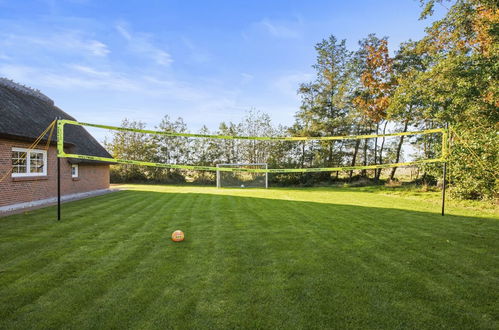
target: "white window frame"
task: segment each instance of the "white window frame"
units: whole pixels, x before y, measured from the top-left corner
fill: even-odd
[[[72,178],[78,178],[79,176],[79,168],[78,164],[72,164],[71,167],[71,174]],[[75,171],[73,174],[73,169],[75,169]]]
[[[26,153],[26,168],[27,172],[25,173],[12,173],[12,177],[22,177],[43,176],[47,176],[47,169],[48,165],[47,160],[47,150],[33,149],[21,148],[13,147],[11,152],[19,152]],[[30,159],[31,161],[31,154],[32,152],[41,153],[43,156],[43,172],[40,173],[36,172],[31,173]],[[11,157],[11,162],[12,160],[12,155]]]

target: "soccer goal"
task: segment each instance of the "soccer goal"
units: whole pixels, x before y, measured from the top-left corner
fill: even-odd
[[[229,187],[250,188],[268,188],[268,173],[237,171],[223,171],[219,169],[223,168],[244,169],[252,170],[257,169],[262,169],[267,170],[269,166],[265,163],[237,163],[235,164],[217,164],[216,178],[217,188]]]

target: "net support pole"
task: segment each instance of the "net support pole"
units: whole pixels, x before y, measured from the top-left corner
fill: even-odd
[[[447,166],[447,162],[444,162],[443,165],[443,171],[442,190],[442,206],[441,215],[444,216],[445,214],[445,202],[446,184],[446,178]]]
[[[60,157],[57,157],[57,220],[60,221],[61,217],[61,183],[60,164]]]
[[[442,204],[441,215],[444,216],[445,214],[445,196],[446,190],[447,162],[448,151],[449,135],[449,126],[447,122],[446,127],[446,128],[442,136],[442,155],[444,159],[443,166],[442,190]]]
[[[60,159],[59,154],[57,151],[57,220],[60,221],[61,219],[61,167],[61,157]],[[61,138],[59,134],[57,134],[57,141],[59,145],[59,139]],[[59,120],[59,117],[55,119]]]

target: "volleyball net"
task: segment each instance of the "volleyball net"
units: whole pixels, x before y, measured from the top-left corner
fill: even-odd
[[[412,166],[425,164],[445,162],[448,152],[448,130],[441,128],[429,129],[425,130],[382,134],[373,134],[338,136],[321,136],[317,137],[303,136],[242,136],[182,133],[167,131],[161,131],[87,123],[70,120],[57,120],[57,143],[58,157],[105,162],[116,164],[123,164],[196,171],[271,173],[299,173],[344,171],[378,169]],[[78,154],[65,152],[64,129],[66,125],[73,125],[106,130],[113,132],[124,132],[145,134],[173,138],[204,139],[250,141],[264,141],[280,143],[309,143],[325,143],[335,141],[350,141],[376,139],[390,139],[404,137],[438,135],[438,139],[441,140],[441,147],[436,156],[428,159],[414,159],[389,163],[377,164],[365,164],[346,166],[342,164],[338,166],[316,167],[276,168],[254,167],[243,166],[239,167],[235,166],[197,165],[153,162],[142,159],[127,159]]]

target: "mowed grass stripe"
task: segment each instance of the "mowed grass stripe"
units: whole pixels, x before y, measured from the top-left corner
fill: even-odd
[[[229,198],[226,208],[215,207],[213,211],[217,217],[219,227],[216,248],[217,259],[214,265],[211,290],[205,290],[203,315],[214,315],[212,326],[220,328],[233,328],[239,326],[245,327],[258,321],[255,317],[254,311],[256,306],[263,306],[267,303],[266,296],[259,294],[257,281],[261,278],[267,277],[266,266],[269,262],[268,250],[266,256],[260,252],[265,248],[265,233],[270,227],[260,224],[258,219],[254,217],[244,198]],[[252,206],[266,212],[263,200],[255,199]],[[240,314],[248,315],[245,319],[241,321]],[[260,320],[267,319],[264,315],[260,315]],[[200,323],[194,325],[200,327]],[[252,303],[257,300],[258,304]],[[246,210],[240,213],[239,210]]]
[[[109,223],[116,223],[117,219],[112,215],[116,214],[116,209],[109,208],[100,215],[101,219],[95,218],[93,212],[89,216],[90,220],[86,221],[81,227],[79,223],[72,225],[67,223],[65,228],[74,227],[66,234],[58,230],[58,228],[54,228],[55,233],[49,240],[49,244],[45,243],[36,245],[27,253],[18,257],[10,262],[4,264],[8,267],[12,270],[7,275],[15,276],[15,281],[24,280],[21,278],[17,278],[17,274],[22,274],[23,269],[27,267],[42,272],[44,268],[49,267],[51,263],[68,254],[74,253],[74,251],[81,248],[78,243],[92,241],[99,235],[107,231],[103,229],[109,228]],[[130,204],[126,208],[121,207],[121,210],[132,212],[140,203],[147,202],[142,198],[137,198],[135,202]],[[60,223],[53,223],[51,227],[57,227]],[[24,279],[26,281],[30,283],[31,279]],[[11,281],[14,279],[5,279]],[[49,226],[46,230],[50,230]],[[36,233],[31,234],[36,236]]]
[[[187,259],[185,263],[181,263],[177,270],[179,275],[175,278],[174,287],[179,291],[164,290],[163,295],[151,306],[151,310],[157,310],[163,305],[173,305],[170,310],[162,310],[157,314],[149,313],[144,319],[148,326],[160,327],[161,324],[182,324],[189,328],[193,318],[197,315],[203,315],[203,306],[206,288],[211,290],[221,283],[212,282],[213,276],[219,276],[215,268],[221,261],[216,247],[223,242],[223,232],[219,221],[227,221],[223,217],[213,216],[212,212],[221,205],[213,205],[213,198],[208,195],[195,197],[197,203],[190,213],[197,225],[201,226],[202,230],[193,229],[192,235],[188,239],[193,251],[198,252],[193,255],[182,255],[178,257]],[[214,313],[212,319],[217,318]],[[209,323],[205,325],[209,327]]]
[[[259,247],[255,249],[250,247],[251,254],[247,257],[250,269],[250,276],[246,277],[251,284],[245,307],[249,310],[250,318],[247,327],[264,327],[268,325],[273,328],[301,327],[303,309],[307,303],[299,300],[301,297],[294,295],[291,289],[297,278],[287,267],[289,263],[297,260],[295,251],[299,250],[303,252],[299,258],[305,268],[307,265],[307,258],[308,254],[303,245],[306,240],[305,234],[297,230],[294,239],[288,235],[276,237],[275,232],[278,228],[282,228],[284,234],[289,231],[288,227],[294,222],[286,215],[283,208],[273,204],[268,200],[262,199],[253,204],[251,199],[243,199],[242,207],[247,209],[255,231],[254,239],[258,241],[250,243]],[[240,312],[244,313],[243,308]]]
[[[130,208],[148,205],[142,211],[149,209],[153,210],[162,201],[157,199],[152,202],[146,198],[140,198],[137,203],[133,203],[123,209],[130,212],[128,216],[123,216],[122,221],[113,226],[113,231],[92,231],[93,238],[89,240],[87,235],[84,239],[73,238],[73,249],[60,255],[44,267],[30,274],[29,278],[23,278],[19,281],[14,282],[11,288],[14,294],[20,290],[31,292],[36,292],[36,296],[28,296],[29,300],[36,303],[23,310],[23,304],[17,307],[14,303],[16,297],[7,294],[2,290],[3,295],[15,308],[15,312],[11,312],[11,316],[21,315],[26,316],[36,309],[40,299],[43,305],[43,296],[50,296],[45,300],[50,300],[52,290],[56,291],[55,295],[64,295],[63,288],[67,281],[82,280],[84,286],[86,278],[92,279],[94,274],[99,274],[99,270],[111,267],[112,271],[105,273],[111,276],[119,276],[119,267],[127,264],[124,259],[126,255],[134,252],[133,247],[127,245],[127,237],[139,228],[144,226],[144,220],[149,219],[140,217],[140,221],[129,221],[134,214]],[[81,243],[91,244],[92,248],[86,253],[79,247]],[[55,316],[64,309],[59,306],[54,306],[54,311],[51,315]],[[85,295],[74,296],[69,289],[70,299],[85,298]],[[44,314],[39,314],[40,321],[48,317]],[[130,257],[133,262],[139,258]],[[105,255],[102,260],[101,254]]]
[[[72,215],[62,222],[55,221],[56,217],[55,208],[51,207],[39,211],[43,213],[32,221],[37,226],[30,226],[24,230],[12,230],[12,224],[17,222],[11,222],[4,226],[3,222],[0,222],[0,227],[8,239],[3,239],[0,244],[0,248],[3,252],[0,258],[1,263],[6,264],[20,256],[24,259],[27,257],[27,253],[35,253],[39,256],[40,248],[56,249],[70,246],[70,244],[65,244],[76,236],[81,236],[83,231],[89,230],[89,234],[96,232],[100,232],[103,228],[107,228],[109,221],[117,222],[112,215],[119,211],[123,211],[123,205],[126,200],[128,210],[134,210],[134,203],[139,203],[143,200],[137,196],[131,196],[126,192],[113,193],[108,199],[102,196],[90,201],[88,200],[79,201],[67,204],[63,204],[63,211]],[[17,221],[24,221],[22,216],[16,215]],[[46,244],[46,240],[51,240],[54,244],[47,246]],[[78,221],[83,213],[84,214],[83,221]],[[134,202],[130,203],[130,198],[134,199]],[[18,241],[24,241],[21,246]],[[18,226],[20,229],[25,226]]]
[[[112,274],[113,278],[107,282],[102,281],[103,289],[99,295],[95,295],[85,303],[77,318],[73,322],[75,327],[82,323],[92,327],[105,327],[109,323],[116,322],[115,317],[120,317],[120,322],[127,325],[131,322],[130,318],[141,318],[150,300],[154,299],[157,294],[158,285],[163,286],[168,279],[168,273],[160,277],[154,275],[164,273],[172,264],[165,256],[164,248],[169,243],[168,228],[172,228],[170,211],[187,202],[179,195],[170,195],[154,210],[155,205],[151,205],[150,212],[146,213],[147,221],[125,244],[133,246],[133,253],[127,255],[125,259],[120,262],[128,266],[116,274],[113,265],[96,265],[103,267],[100,271],[103,275],[108,277]],[[123,304],[124,300],[128,303]]]
[[[365,275],[378,267],[378,275],[389,274],[394,274],[393,280],[402,279],[402,286],[409,286],[407,282],[412,278],[419,278],[418,282],[410,284],[415,288],[404,292],[418,293],[419,296],[425,299],[432,299],[431,293],[449,291],[450,288],[442,286],[431,272],[427,271],[436,271],[439,267],[440,260],[431,245],[428,245],[426,241],[418,241],[416,247],[409,250],[405,250],[402,255],[396,245],[392,243],[411,238],[415,238],[413,244],[422,236],[427,236],[421,234],[427,227],[416,228],[414,224],[423,222],[423,218],[418,221],[406,222],[402,214],[396,210],[389,212],[393,213],[392,217],[405,225],[397,231],[399,232],[384,231],[379,224],[379,219],[375,218],[368,213],[363,227],[367,229],[357,233],[366,236],[371,243],[370,247],[382,253],[373,254],[368,252],[369,258],[365,264],[360,263],[356,266],[363,268],[361,273]],[[426,316],[438,306],[431,306],[426,307],[422,303]],[[352,251],[351,256],[354,257],[359,251],[363,253],[364,247],[357,245],[357,251]],[[372,262],[372,256],[378,255],[382,258],[377,258]],[[436,320],[432,319],[427,325],[434,324]],[[451,317],[461,317],[456,314]],[[418,298],[418,296],[413,295],[412,298]],[[360,281],[366,281],[363,277]],[[410,305],[408,308],[414,310]],[[432,245],[442,245],[437,243]]]
[[[307,318],[315,318],[321,320],[321,326],[335,323],[348,316],[343,307],[339,316],[335,311],[339,309],[331,309],[331,306],[344,305],[349,301],[335,291],[333,283],[338,281],[338,273],[343,272],[336,264],[337,260],[350,271],[355,272],[351,258],[346,259],[337,253],[338,243],[345,244],[341,236],[341,227],[345,225],[344,221],[337,214],[333,213],[331,207],[324,209],[324,205],[316,205],[300,202],[289,203],[288,212],[282,212],[281,218],[293,220],[295,232],[301,234],[296,242],[292,241],[287,244],[283,241],[281,246],[291,246],[293,254],[287,257],[280,255],[276,257],[279,263],[283,273],[287,274],[287,290],[291,306],[300,306],[295,314],[302,323],[297,324],[301,327],[307,328]],[[355,313],[356,319],[362,319],[359,310],[352,309],[350,313]],[[299,221],[306,218],[306,221]],[[284,210],[287,208],[278,208]],[[292,261],[291,265],[287,264]]]
[[[148,306],[158,299],[165,287],[170,288],[174,287],[172,282],[174,278],[180,274],[178,267],[184,264],[187,259],[183,256],[178,257],[163,254],[177,250],[169,249],[166,252],[163,248],[175,243],[169,242],[169,234],[177,225],[173,223],[179,221],[175,215],[179,209],[183,209],[196,204],[188,196],[178,195],[181,200],[180,204],[174,204],[163,212],[159,210],[159,217],[163,217],[168,214],[168,222],[161,223],[167,223],[168,229],[164,226],[154,226],[154,230],[161,236],[160,243],[151,250],[155,251],[144,258],[132,273],[118,282],[87,311],[83,314],[93,316],[92,324],[96,326],[104,326],[109,323],[114,323],[116,315],[120,315],[120,322],[129,326],[135,323],[140,323],[145,313],[150,309]],[[103,312],[101,306],[103,302],[108,304],[109,309]],[[164,275],[157,278],[152,270],[155,270],[160,273]],[[175,300],[173,295],[169,300],[173,303]],[[182,217],[182,221],[186,221],[189,217]],[[126,300],[127,304],[121,303]]]
[[[91,263],[87,269],[83,270],[80,277],[86,280],[86,277],[92,279],[94,272],[107,278],[111,281],[118,279],[129,266],[128,261],[138,262],[140,256],[136,252],[136,247],[133,243],[133,239],[141,229],[148,223],[149,217],[142,218],[135,222],[131,216],[123,217],[122,222],[115,226],[113,231],[104,232],[91,241],[92,245],[95,243],[94,255],[89,254],[85,256],[85,259],[89,259]],[[149,209],[153,211],[160,201],[155,199],[154,203],[150,203],[142,210],[146,212]],[[69,281],[70,283],[74,280],[70,277]],[[64,286],[62,283],[57,290]],[[103,258],[101,253],[105,253]],[[109,235],[110,232],[114,235]],[[85,285],[85,280],[82,284]]]
[[[437,269],[439,265],[438,258],[426,241],[420,241],[419,239],[427,228],[423,227],[417,228],[414,224],[424,222],[422,218],[417,221],[406,222],[402,212],[395,210],[390,210],[391,218],[405,225],[395,231],[385,230],[380,224],[379,217],[366,212],[362,231],[357,231],[357,238],[362,237],[361,241],[367,242],[368,247],[382,253],[373,254],[372,252],[367,252],[368,258],[366,258],[366,247],[361,244],[355,244],[349,253],[349,262],[353,262],[362,271],[357,273],[351,270],[354,278],[359,273],[364,275],[357,280],[360,284],[370,278],[376,284],[376,276],[368,276],[374,270],[378,276],[393,274],[391,281],[401,279],[402,286],[408,286],[407,281],[416,274],[420,280],[416,283],[412,283],[414,290],[405,291],[423,295],[434,292],[450,291],[435,280],[432,274],[421,268]],[[413,237],[413,244],[417,242],[416,247],[401,254],[396,243]],[[427,315],[436,306],[427,306],[422,305]],[[347,219],[339,219],[335,222],[335,226],[344,223],[349,223]],[[328,242],[327,238],[322,240],[315,246],[319,246],[321,242]],[[343,253],[335,247],[334,253]],[[359,254],[364,257],[364,261],[359,258]],[[432,286],[432,290],[427,289],[428,286]],[[374,254],[376,261],[372,262]],[[432,299],[431,296],[422,298]],[[341,241],[348,238],[344,236]],[[321,226],[315,226],[318,230]],[[412,298],[418,298],[414,294]],[[452,315],[457,318],[460,315]],[[322,248],[317,250],[324,251]],[[376,258],[377,254],[381,257]],[[432,318],[431,322],[436,321]]]
[[[80,231],[82,232],[75,231],[71,236],[58,236],[62,233],[57,228],[58,223],[54,223],[46,230],[54,229],[58,235],[54,235],[54,239],[50,239],[43,244],[35,246],[30,252],[25,255],[20,257],[12,264],[6,263],[5,267],[10,271],[4,272],[1,280],[2,286],[0,290],[0,302],[6,302],[6,308],[0,310],[0,316],[10,314],[21,306],[27,304],[57,285],[66,278],[71,276],[85,266],[84,260],[86,256],[82,256],[83,260],[76,262],[61,262],[65,256],[81,249],[81,247],[78,243],[77,237],[83,234],[86,238],[93,237],[99,233],[105,232],[104,228],[108,228],[107,222],[113,222],[112,211],[104,214],[109,216],[98,223],[101,226],[95,226],[95,231],[90,232]],[[94,218],[92,213],[89,218]],[[73,226],[78,228],[78,223]]]
[[[212,264],[212,257],[211,250],[205,245],[217,240],[206,230],[199,230],[197,226],[208,229],[213,227],[213,218],[206,215],[209,209],[209,196],[199,196],[184,193],[183,198],[187,201],[175,209],[176,228],[180,227],[185,229],[188,234],[184,246],[179,243],[170,243],[171,248],[168,255],[168,277],[164,279],[158,279],[157,287],[157,294],[154,300],[150,301],[140,318],[134,323],[134,327],[141,328],[159,328],[172,327],[176,324],[182,324],[182,328],[189,328],[190,321],[196,315],[196,307],[200,299],[203,285],[211,273],[209,268]]]

